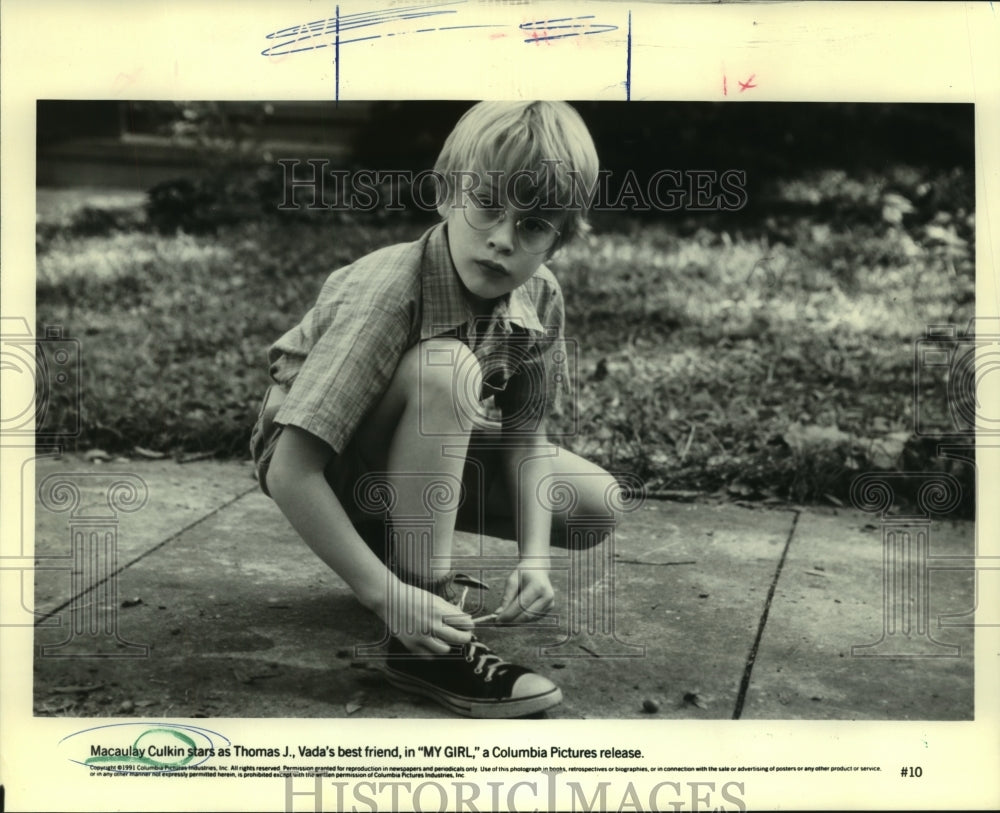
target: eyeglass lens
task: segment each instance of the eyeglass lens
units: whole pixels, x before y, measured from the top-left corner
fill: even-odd
[[[559,234],[558,230],[548,221],[535,216],[523,216],[516,221],[515,230],[520,244],[524,250],[538,253],[546,251],[553,245]],[[472,227],[479,230],[491,229],[508,217],[505,208],[487,205],[474,199],[464,209],[467,222]]]

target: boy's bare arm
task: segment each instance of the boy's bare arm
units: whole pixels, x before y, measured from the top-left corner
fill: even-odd
[[[461,644],[469,641],[472,620],[445,600],[401,582],[389,571],[358,534],[343,507],[324,477],[324,472],[333,455],[332,450],[324,443],[307,432],[291,426],[283,430],[268,471],[267,484],[272,497],[295,529],[317,555],[347,583],[362,604],[382,618],[410,649],[444,653],[450,644]],[[408,625],[399,613],[417,613],[421,616]],[[405,636],[397,632],[408,628],[416,631]]]
[[[553,604],[554,594],[549,577],[550,562],[549,551],[552,522],[551,513],[541,500],[538,491],[543,479],[551,470],[551,445],[542,429],[532,434],[519,433],[504,451],[503,458],[508,490],[514,502],[513,515],[517,520],[518,541],[521,563],[508,578],[497,619],[502,622],[518,622],[534,620],[548,611]]]
[[[551,445],[544,432],[518,435],[504,451],[503,457],[507,481],[510,485],[509,491],[516,503],[514,516],[520,517],[518,532],[519,551],[522,558],[541,558],[548,559],[551,528],[551,513],[539,498],[538,489],[543,479],[551,470]]]

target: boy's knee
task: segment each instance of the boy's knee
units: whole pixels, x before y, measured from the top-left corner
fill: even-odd
[[[565,480],[559,484],[565,495],[560,505],[553,506],[554,520],[552,542],[555,547],[577,550],[586,550],[613,543],[616,529],[625,511],[625,493],[615,478],[609,474],[595,474],[579,475]]]
[[[569,475],[555,473],[548,476],[543,486],[544,496],[541,495],[546,508],[554,513],[563,515],[568,519],[593,519],[613,525],[617,524],[623,512],[625,497],[624,491],[614,476],[605,472],[588,472]]]
[[[420,343],[410,350],[404,358],[407,368],[408,383],[422,408],[441,410],[472,426],[481,409],[479,405],[482,386],[482,371],[477,358],[465,344],[455,339],[434,338]]]

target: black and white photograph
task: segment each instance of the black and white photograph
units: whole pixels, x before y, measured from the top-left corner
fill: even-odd
[[[10,240],[19,240],[35,271],[18,275],[33,308],[3,308],[3,438],[5,458],[4,635],[24,654],[15,693],[61,774],[72,773],[82,811],[140,787],[174,810],[205,788],[206,809],[222,809],[234,787],[246,809],[745,809],[777,803],[780,788],[823,787],[822,799],[790,794],[797,806],[915,804],[922,781],[945,799],[934,765],[988,764],[996,752],[976,745],[995,713],[996,551],[988,522],[997,336],[982,130],[997,104],[948,93],[770,93],[768,73],[733,55],[694,93],[642,92],[642,29],[625,3],[593,3],[593,15],[542,3],[471,11],[460,4],[386,4],[376,12],[343,8],[263,16],[254,43],[272,71],[327,61],[333,96],[250,87],[238,96],[183,81],[166,93],[130,63],[99,93],[32,91],[17,107],[34,214],[5,229],[5,291],[11,290]],[[480,93],[357,93],[349,57],[445,41],[453,29],[484,50],[516,37],[534,61],[546,48],[606,61],[614,41],[625,47],[618,84],[588,93],[484,83]],[[10,809],[39,809],[20,805],[10,778],[1,777]],[[951,746],[967,729],[972,753],[964,757]]]
[[[74,566],[37,575],[36,714],[225,717],[409,717],[960,720],[973,718],[973,573],[959,562],[975,553],[973,403],[953,402],[955,380],[973,351],[975,214],[972,105],[482,102],[265,103],[48,102],[39,103],[37,318],[46,358],[69,346],[81,369],[78,397],[50,400],[44,430],[75,435],[65,453],[37,463],[36,555]],[[94,526],[98,501],[115,530]]]

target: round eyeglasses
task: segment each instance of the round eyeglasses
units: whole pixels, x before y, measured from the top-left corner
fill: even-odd
[[[518,218],[515,223],[515,232],[519,245],[524,251],[534,254],[545,253],[554,246],[560,235],[560,231],[550,222],[537,216],[529,215]],[[490,230],[508,218],[506,208],[486,205],[472,198],[464,208],[465,220],[471,228],[482,231]]]

